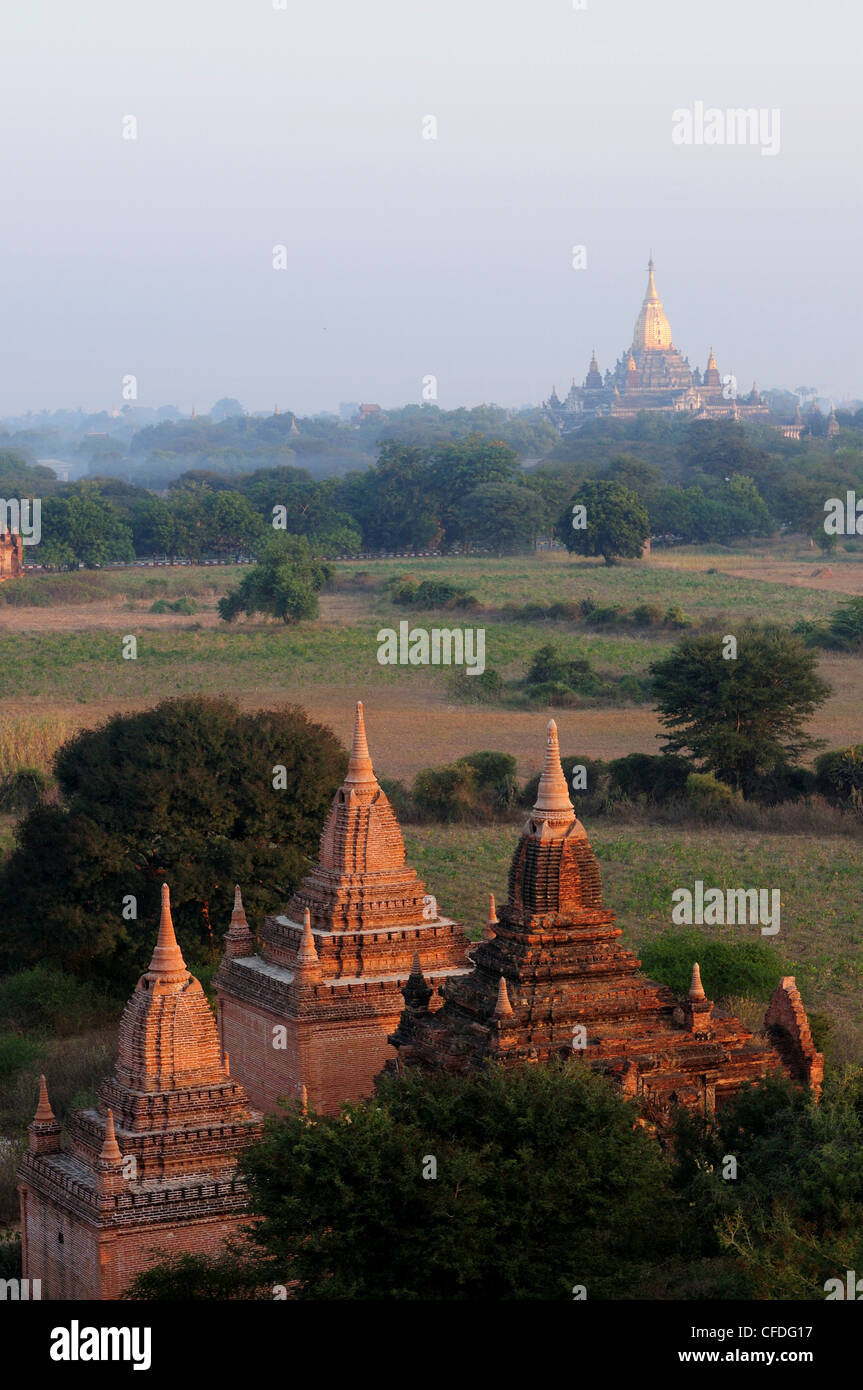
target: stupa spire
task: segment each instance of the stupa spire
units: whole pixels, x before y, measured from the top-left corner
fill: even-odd
[[[548,722],[544,766],[540,779],[533,813],[568,813],[570,818],[574,818],[574,813],[561,763],[557,727],[553,719]]]
[[[303,930],[296,962],[299,967],[308,966],[314,966],[320,964],[311,927],[311,920],[310,911],[307,907],[304,912]]]
[[[49,1100],[45,1075],[40,1075],[39,1097],[36,1111],[34,1117],[34,1121],[40,1123],[51,1123],[56,1119]]]
[[[702,1001],[706,999],[706,995],[701,980],[699,963],[695,962],[693,965],[689,995],[690,1000],[695,1001]]]
[[[356,706],[353,740],[348,770],[345,780],[346,784],[370,784],[376,781],[367,742],[362,701],[357,701]]]
[[[122,1154],[116,1138],[113,1113],[112,1109],[108,1107],[105,1136],[100,1153],[100,1160],[105,1163],[115,1164],[122,1161]]]
[[[494,894],[490,892],[489,897],[489,910],[484,935],[484,940],[490,940],[494,938],[496,934],[496,928],[499,920],[497,915]]]
[[[171,912],[169,886],[164,882],[161,889],[161,911],[159,932],[147,976],[152,979],[163,979],[187,975],[188,971],[175,935]]]
[[[513,1010],[509,999],[505,977],[501,975],[499,983],[496,1003],[493,1015],[493,1018],[498,1020],[513,1016]]]
[[[673,347],[670,325],[655,284],[654,262],[651,254],[648,265],[648,282],[644,298],[634,331],[632,349],[636,353],[643,350],[665,350]]]

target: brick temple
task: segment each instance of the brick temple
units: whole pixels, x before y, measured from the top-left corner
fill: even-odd
[[[250,1107],[242,1086],[228,1074],[228,1059],[221,1055],[214,1016],[199,982],[188,972],[174,934],[167,886],[163,886],[160,930],[149,970],[140,978],[121,1019],[116,1073],[101,1084],[97,1107],[73,1112],[67,1120],[67,1148],[61,1149],[61,1132],[50,1105],[44,1076],[35,1118],[28,1128],[29,1146],[19,1171],[24,1278],[41,1279],[43,1299],[115,1300],[136,1274],[154,1262],[154,1251],[212,1253],[245,1220],[246,1192],[235,1171],[238,1155],[259,1133],[262,1116]]]
[[[697,963],[693,963],[691,988],[683,999],[640,973],[640,960],[622,944],[613,913],[603,906],[599,866],[583,826],[575,814],[561,766],[556,726],[551,720],[536,803],[524,827],[510,866],[508,901],[497,918],[493,904],[485,940],[473,950],[474,969],[447,984],[441,1008],[417,965],[404,989],[405,1011],[390,1040],[399,1051],[391,1071],[414,1066],[465,1073],[489,1060],[513,1066],[579,1056],[615,1080],[627,1094],[640,1099],[649,1118],[663,1125],[679,1105],[710,1113],[749,1082],[760,1080],[773,1070],[783,1070],[818,1093],[823,1075],[823,1056],[814,1049],[806,1016],[793,976],[781,980],[765,1016],[765,1039],[757,1039],[732,1015],[706,998]]]
[[[457,923],[439,914],[435,899],[405,860],[405,846],[395,814],[375,775],[367,744],[362,704],[358,702],[349,767],[322,831],[319,862],[293,895],[282,913],[265,918],[259,954],[238,893],[222,963],[214,981],[221,1043],[253,1104],[268,1114],[277,1111],[279,1099],[306,1101],[316,1109],[332,1112],[344,1101],[371,1094],[375,1077],[395,1055],[387,1037],[397,1026],[404,1004],[402,992],[416,958],[439,1004],[439,988],[464,975],[469,967],[466,938]]]
[[[5,532],[0,529],[0,583],[9,578],[20,577],[24,570],[23,557],[23,538],[18,532],[13,530],[7,525]]]

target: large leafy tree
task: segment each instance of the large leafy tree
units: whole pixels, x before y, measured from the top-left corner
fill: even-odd
[[[304,1115],[295,1110],[267,1124],[263,1141],[243,1159],[256,1215],[257,1275],[233,1268],[240,1297],[253,1285],[289,1285],[289,1297],[304,1300],[572,1300],[575,1285],[585,1286],[588,1298],[629,1296],[633,1280],[675,1246],[678,1230],[668,1173],[657,1142],[636,1124],[636,1110],[610,1083],[576,1062],[524,1068],[491,1067],[469,1077],[422,1073],[379,1081],[377,1095],[331,1116]],[[213,1289],[225,1282],[206,1260],[199,1267],[150,1272],[130,1292],[130,1297],[185,1297],[191,1273]]]
[[[42,509],[42,539],[37,551],[40,564],[62,568],[71,568],[80,563],[87,568],[95,568],[113,561],[129,561],[134,559],[132,529],[117,514],[109,503],[81,488],[65,496],[52,496],[45,499]]]
[[[817,674],[817,657],[797,635],[773,625],[744,627],[736,636],[736,658],[722,635],[708,634],[685,637],[667,656],[652,664],[650,671],[661,723],[670,731],[664,750],[691,756],[706,770],[748,795],[760,778],[818,744],[802,730],[805,722],[830,694],[830,688]]]
[[[263,546],[258,563],[243,576],[237,588],[218,601],[218,610],[222,619],[230,623],[241,613],[251,616],[260,613],[289,624],[316,617],[318,610],[318,593],[332,573],[330,567],[315,558],[306,539],[281,533],[275,535]]]
[[[636,494],[616,481],[588,479],[581,483],[559,523],[560,534],[569,552],[590,556],[602,555],[607,565],[613,565],[617,558],[638,558],[650,533],[647,510]],[[585,525],[574,526],[573,522],[583,520]],[[583,507],[584,513],[574,510]]]
[[[0,888],[5,906],[0,923],[0,957],[7,965],[22,966],[46,961],[83,974],[103,975],[126,983],[149,957],[158,915],[159,886],[164,879],[171,884],[175,919],[182,941],[192,948],[213,944],[229,918],[234,883],[241,882],[249,911],[269,909],[294,888],[315,852],[323,819],[346,766],[344,753],[331,731],[311,722],[299,707],[243,713],[228,700],[194,697],[168,701],[141,713],[114,716],[98,729],[82,731],[59,751],[54,764],[61,801],[36,807],[19,825],[17,846],[0,872]],[[124,898],[136,898],[136,918],[123,916]]]

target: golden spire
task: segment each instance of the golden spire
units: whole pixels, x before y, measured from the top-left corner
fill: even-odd
[[[39,1097],[36,1111],[34,1117],[34,1121],[40,1123],[50,1123],[55,1120],[55,1116],[50,1104],[47,1089],[46,1079],[44,1075],[40,1075],[40,1080]]]
[[[158,937],[147,975],[153,979],[170,979],[189,975],[175,935],[171,913],[169,886],[165,882],[161,889],[161,916]]]
[[[493,1018],[498,1020],[513,1016],[513,1010],[509,999],[505,977],[501,975],[499,983],[498,992]]]
[[[648,266],[648,283],[641,309],[635,327],[632,345],[632,352],[644,350],[663,350],[672,348],[671,329],[655,284],[653,259],[651,255]]]
[[[113,1112],[109,1107],[107,1111],[107,1116],[105,1136],[100,1154],[101,1161],[111,1163],[122,1162],[122,1154],[116,1139]]]
[[[544,765],[540,779],[533,813],[567,813],[574,820],[574,810],[569,797],[567,785],[561,765],[556,722],[552,718],[547,725],[547,735]]]
[[[356,707],[353,741],[348,770],[345,780],[346,784],[368,784],[376,782],[371,759],[369,753],[366,736],[362,702],[358,701]]]
[[[702,985],[699,965],[696,961],[693,965],[689,995],[690,1000],[695,1001],[702,1001],[706,999],[706,995]]]

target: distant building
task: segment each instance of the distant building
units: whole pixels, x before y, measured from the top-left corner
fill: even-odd
[[[365,403],[359,405],[357,412],[352,420],[352,424],[357,426],[369,420],[375,420],[384,421],[388,418],[385,413],[379,405],[374,403]]]
[[[702,418],[765,416],[769,413],[754,384],[747,396],[740,397],[732,374],[721,376],[711,347],[703,376],[673,344],[670,325],[655,285],[653,258],[648,263],[648,284],[629,348],[625,349],[612,370],[601,372],[594,350],[583,385],[578,387],[574,381],[563,402],[554,388],[544,408],[563,433],[580,427],[586,420],[600,416],[633,417],[643,411],[683,413]]]
[[[23,541],[21,535],[8,529],[5,533],[0,532],[0,582],[10,578],[19,577],[23,571]]]

